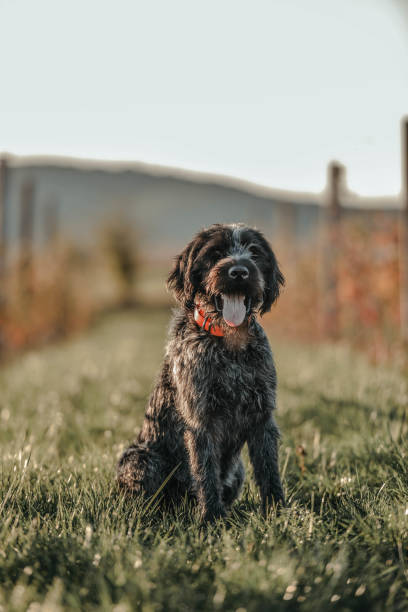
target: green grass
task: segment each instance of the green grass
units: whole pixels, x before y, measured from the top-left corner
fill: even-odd
[[[408,546],[407,382],[397,370],[373,368],[362,358],[341,347],[305,347],[273,342],[279,377],[277,419],[282,431],[281,464],[289,506],[279,517],[261,518],[257,493],[249,471],[244,491],[226,523],[202,533],[192,508],[185,506],[163,515],[158,507],[125,500],[117,491],[113,473],[118,456],[140,427],[145,404],[163,353],[167,313],[136,313],[110,317],[83,338],[26,355],[0,371],[0,610],[80,609],[89,610],[248,610],[407,610]],[[305,449],[303,473],[299,451],[300,445]]]

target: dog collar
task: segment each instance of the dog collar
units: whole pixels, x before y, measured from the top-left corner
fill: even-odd
[[[220,337],[224,336],[223,329],[222,331],[221,327],[213,323],[209,315],[205,315],[205,312],[201,309],[199,304],[195,304],[194,319],[198,326],[213,335]]]

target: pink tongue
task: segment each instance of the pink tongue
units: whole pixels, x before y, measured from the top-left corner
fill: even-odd
[[[241,325],[245,318],[246,314],[246,309],[244,301],[244,296],[230,296],[222,295],[223,301],[223,317],[228,326],[235,327]]]

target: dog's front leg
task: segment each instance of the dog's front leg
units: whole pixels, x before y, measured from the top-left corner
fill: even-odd
[[[212,439],[208,432],[189,429],[185,432],[185,440],[189,461],[192,478],[195,482],[196,493],[201,515],[202,522],[213,521],[221,517],[225,516],[225,509],[222,502],[220,479],[216,449]]]
[[[278,504],[285,505],[284,495],[279,472],[278,455],[279,431],[272,417],[271,417],[265,425],[260,426],[253,432],[248,440],[248,444],[250,459],[253,466],[255,479],[260,491],[263,513],[267,513],[272,504]]]

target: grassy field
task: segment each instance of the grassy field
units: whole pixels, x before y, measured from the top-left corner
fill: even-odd
[[[24,356],[0,371],[0,610],[51,610],[67,609],[102,610],[239,610],[408,610],[408,545],[407,382],[397,371],[372,368],[361,358],[340,347],[305,347],[273,342],[279,377],[279,402],[277,419],[282,431],[281,464],[289,506],[278,518],[263,519],[259,513],[259,499],[249,471],[243,495],[224,525],[201,532],[192,508],[184,507],[163,515],[158,508],[122,499],[114,483],[114,467],[121,450],[134,436],[141,424],[145,403],[161,359],[168,313],[136,313],[109,317],[83,338]]]

